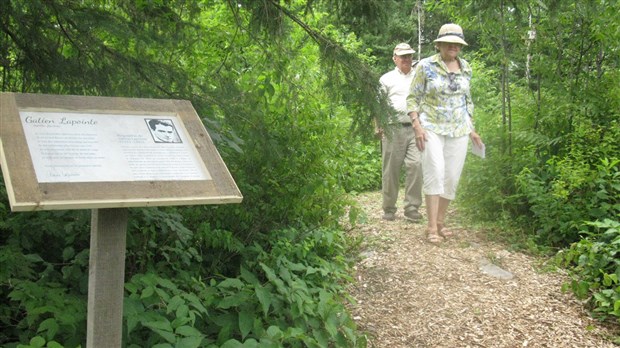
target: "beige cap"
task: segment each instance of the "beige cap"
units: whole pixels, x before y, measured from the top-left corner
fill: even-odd
[[[415,49],[414,51],[409,44],[405,43],[399,43],[394,49],[393,55],[404,55],[411,54],[415,53]]]
[[[463,45],[469,45],[465,42],[462,28],[458,25],[453,23],[445,24],[440,28],[437,38],[434,42],[442,42],[455,43]]]

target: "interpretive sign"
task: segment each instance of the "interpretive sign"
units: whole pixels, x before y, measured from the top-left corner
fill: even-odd
[[[189,101],[175,100],[68,96],[4,93],[0,97],[0,160],[12,211],[48,209],[100,208],[142,206],[232,203],[240,202],[242,197],[202,123]]]
[[[161,116],[110,115],[60,112],[43,112],[21,111],[20,115],[38,183],[55,182],[97,182],[120,181],[163,180],[210,180],[210,176],[197,151],[189,141],[180,122],[175,115]]]
[[[142,206],[239,203],[242,196],[194,109],[189,101],[1,93],[0,98],[0,163],[12,211],[23,211],[45,209],[92,209],[89,272],[88,308],[86,348],[120,347],[122,342],[122,320],[126,237],[129,206]]]

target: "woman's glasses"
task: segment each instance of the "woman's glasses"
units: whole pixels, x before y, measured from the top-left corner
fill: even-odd
[[[456,91],[460,88],[459,84],[455,81],[456,77],[456,74],[454,73],[448,73],[449,82],[450,82],[448,86],[451,91]]]

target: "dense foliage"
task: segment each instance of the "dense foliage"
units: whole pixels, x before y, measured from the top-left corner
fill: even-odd
[[[561,249],[565,266],[574,269],[574,282],[566,286],[587,299],[601,318],[620,319],[618,217],[620,210],[620,126],[620,23],[616,18],[620,5],[617,1],[340,0],[148,1],[0,0],[0,91],[184,99],[190,100],[203,120],[243,194],[244,202],[238,205],[131,209],[128,233],[123,337],[125,346],[194,347],[365,346],[363,335],[357,331],[345,308],[349,258],[354,241],[348,240],[338,223],[343,216],[356,219],[348,193],[380,187],[379,143],[370,140],[373,117],[385,121],[388,111],[376,88],[379,75],[392,68],[391,48],[404,40],[415,46],[421,37],[420,58],[433,54],[432,40],[440,25],[451,20],[462,25],[469,45],[462,53],[474,68],[473,94],[476,106],[475,123],[487,146],[487,160],[470,159],[463,174],[459,203],[477,218],[517,227],[534,246]],[[4,182],[0,179],[0,346],[73,347],[84,344],[88,280],[89,216],[87,211],[62,211],[12,214],[9,210]]]
[[[602,319],[613,318],[620,318],[620,268],[620,261],[618,257],[618,246],[620,242],[620,223],[610,219],[588,223],[588,231],[583,231],[585,237],[571,246],[571,248],[561,253],[560,258],[569,266],[574,267],[576,276],[566,287],[571,289],[580,299],[589,299],[595,314]]]

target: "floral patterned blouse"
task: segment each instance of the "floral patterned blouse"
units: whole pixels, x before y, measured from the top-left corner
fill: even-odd
[[[441,58],[440,53],[436,55],[423,59],[416,65],[415,72],[407,99],[407,112],[417,111],[421,127],[437,134],[452,137],[458,137],[468,135],[473,129],[473,104],[470,91],[470,82],[472,74],[471,66],[465,60],[457,57],[462,69],[456,73],[450,73],[446,65]]]

